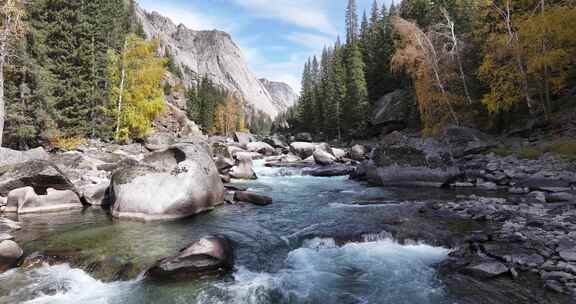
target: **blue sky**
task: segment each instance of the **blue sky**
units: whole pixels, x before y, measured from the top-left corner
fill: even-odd
[[[156,11],[170,18],[176,23],[182,23],[193,30],[222,30],[230,33],[235,41],[242,49],[249,62],[250,66],[257,76],[288,83],[296,90],[300,90],[300,81],[303,64],[307,57],[320,53],[325,44],[331,45],[338,35],[344,36],[344,16],[347,0],[161,0],[138,0],[141,6],[148,11]],[[357,0],[360,15],[364,9],[369,10],[373,0]],[[380,6],[385,2],[388,6],[393,0],[377,0]]]

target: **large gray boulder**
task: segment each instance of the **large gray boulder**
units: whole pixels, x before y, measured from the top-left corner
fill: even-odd
[[[33,149],[26,151],[19,151],[6,148],[0,148],[0,166],[11,165],[36,160],[49,160],[49,154],[41,147]]]
[[[254,172],[253,167],[252,155],[248,152],[239,152],[235,154],[236,164],[230,171],[229,175],[233,178],[238,179],[249,179],[247,180],[257,179],[256,173]]]
[[[365,161],[368,155],[368,150],[365,146],[357,144],[352,147],[350,151],[350,155],[352,159],[358,161]]]
[[[153,153],[149,155],[143,160],[143,164],[120,169],[113,174],[110,185],[110,193],[112,205],[112,215],[121,219],[125,218],[149,221],[183,218],[209,210],[223,203],[224,189],[219,173],[212,158],[204,148],[196,145],[179,144],[172,146],[166,150]]]
[[[372,119],[372,124],[374,125],[387,127],[387,131],[401,130],[408,126],[414,102],[412,97],[405,90],[397,90],[382,97],[376,102]]]
[[[467,127],[451,125],[445,128],[442,135],[443,141],[448,144],[454,156],[459,157],[471,154],[475,154],[484,152],[496,146],[495,140],[490,136],[478,130]]]
[[[313,155],[317,145],[315,143],[303,142],[294,142],[290,144],[290,148],[291,152],[303,159],[306,159]]]
[[[47,189],[47,193],[44,195],[38,195],[32,187],[26,187],[9,191],[5,212],[10,213],[24,214],[31,213],[39,213],[60,211],[83,207],[79,197],[75,192],[68,190],[61,190]]]
[[[418,186],[441,187],[461,173],[455,165],[449,149],[435,140],[431,138],[410,137],[398,132],[394,132],[385,138],[379,145],[373,153],[373,162],[377,168],[376,173],[379,180],[379,184],[386,185],[409,186]]]
[[[321,149],[316,149],[313,153],[313,157],[316,164],[324,166],[326,166],[334,164],[337,160],[337,158],[333,155],[326,151]]]
[[[170,280],[193,279],[223,275],[233,268],[233,248],[231,243],[226,237],[220,236],[207,236],[195,242],[183,249],[176,255],[159,260],[156,264],[147,271],[145,275],[154,280]]]
[[[77,192],[75,187],[62,170],[61,170],[51,162],[42,160],[38,160],[0,167],[0,196],[7,196],[9,192],[15,189],[31,186],[37,194],[45,194],[48,188],[59,190],[71,190]]]

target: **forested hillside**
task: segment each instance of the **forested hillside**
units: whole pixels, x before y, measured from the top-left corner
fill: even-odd
[[[380,98],[402,88],[403,104],[414,112],[413,119],[407,124],[423,131],[424,135],[436,135],[446,124],[468,125],[496,133],[503,132],[517,124],[534,119],[542,121],[550,120],[560,112],[574,111],[576,78],[576,2],[569,0],[531,0],[523,1],[501,0],[404,0],[397,6],[381,7],[375,2],[370,12],[365,12],[359,19],[355,0],[349,0],[346,14],[347,34],[343,43],[339,38],[333,46],[325,48],[320,58],[310,58],[304,67],[301,96],[298,105],[280,117],[278,122],[289,121],[290,128],[283,129],[284,124],[278,123],[278,129],[289,132],[309,132],[326,139],[366,137],[377,135],[381,128],[373,118],[381,105]]]
[[[269,131],[272,123],[267,115],[246,105],[241,96],[214,83],[205,75],[198,75],[193,84],[184,84],[183,68],[177,64],[169,49],[164,47],[156,37],[147,37],[137,13],[139,8],[134,0],[105,0],[83,1],[45,0],[21,1],[4,1],[0,12],[2,16],[2,56],[5,94],[0,107],[0,118],[4,118],[1,144],[12,148],[25,149],[39,145],[63,148],[72,147],[90,138],[125,142],[141,139],[153,131],[155,122],[167,112],[166,102],[176,95],[181,95],[184,100],[182,107],[191,119],[200,124],[206,133],[229,134],[235,130]]]

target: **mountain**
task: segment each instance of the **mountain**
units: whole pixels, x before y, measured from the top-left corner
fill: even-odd
[[[298,96],[294,91],[291,86],[285,83],[281,82],[277,82],[271,81],[263,78],[259,80],[264,86],[270,94],[272,98],[275,105],[283,111],[285,111],[296,103]]]
[[[206,75],[216,84],[230,91],[239,94],[251,108],[262,111],[272,118],[276,117],[285,107],[274,100],[266,88],[251,71],[241,50],[233,40],[229,34],[221,31],[198,31],[192,30],[181,24],[176,26],[169,18],[163,16],[156,12],[149,13],[137,7],[137,14],[143,26],[145,32],[149,38],[159,38],[163,52],[169,51],[174,60],[182,69],[185,84],[190,87],[200,78]]]

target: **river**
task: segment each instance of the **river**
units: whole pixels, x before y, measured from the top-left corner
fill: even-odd
[[[298,169],[264,167],[262,161],[257,161],[255,167],[259,180],[239,182],[235,184],[274,198],[274,204],[264,207],[240,204],[223,206],[211,212],[188,219],[163,223],[118,222],[111,219],[104,211],[95,209],[20,218],[24,228],[20,237],[30,240],[23,244],[27,252],[44,249],[82,248],[83,252],[93,256],[110,257],[145,265],[149,265],[159,258],[171,255],[189,243],[207,234],[224,234],[232,240],[235,248],[235,270],[230,276],[197,282],[152,283],[141,276],[131,281],[101,282],[82,269],[76,269],[67,265],[47,266],[27,271],[16,269],[0,275],[0,303],[253,303],[316,303],[320,304],[343,303],[403,304],[452,303],[433,266],[447,257],[448,249],[415,242],[397,242],[391,236],[383,219],[393,218],[399,201],[428,199],[432,194],[435,198],[452,195],[439,190],[435,192],[373,187],[341,177],[321,178],[301,175]]]

